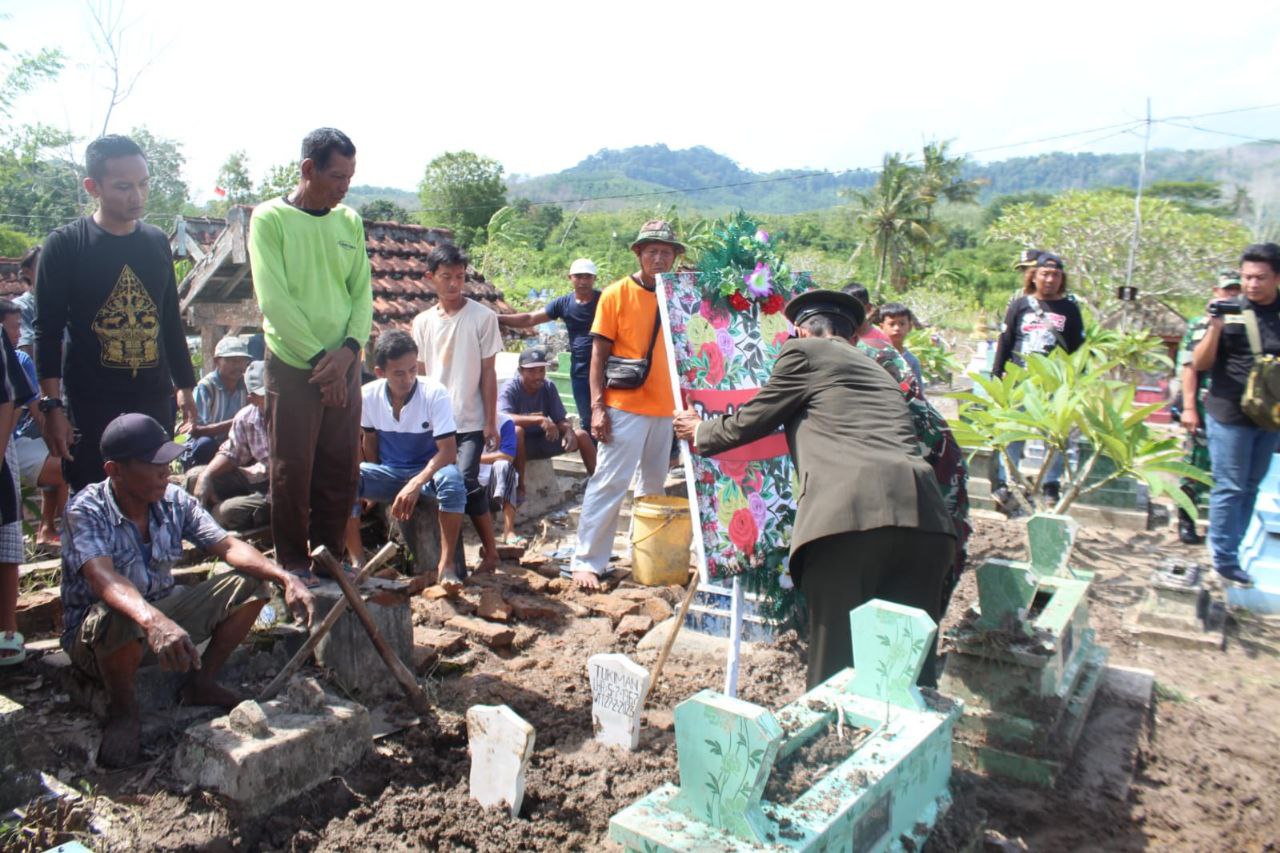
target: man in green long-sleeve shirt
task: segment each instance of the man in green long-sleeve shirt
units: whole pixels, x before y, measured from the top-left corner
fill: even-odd
[[[303,139],[300,185],[289,195],[257,205],[252,215],[249,246],[255,291],[265,320],[267,401],[271,458],[272,532],[280,565],[303,578],[311,577],[310,549],[323,544],[336,555],[343,553],[345,523],[356,497],[361,396],[358,354],[372,331],[370,272],[362,221],[357,213],[341,203],[355,170],[355,147],[347,136],[334,128],[320,128]]]

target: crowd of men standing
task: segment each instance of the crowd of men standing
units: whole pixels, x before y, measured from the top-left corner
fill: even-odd
[[[577,451],[590,472],[568,575],[578,587],[597,588],[608,573],[619,508],[637,472],[639,495],[662,492],[677,435],[699,452],[714,454],[783,428],[800,479],[791,572],[809,601],[812,626],[811,685],[849,663],[848,610],[878,596],[920,607],[939,620],[964,561],[969,526],[965,463],[944,419],[924,397],[919,367],[902,343],[913,319],[904,305],[881,306],[882,332],[873,326],[865,288],[803,293],[784,308],[798,335],[785,344],[767,385],[734,415],[705,421],[675,406],[655,287],[686,249],[668,222],[649,220],[631,244],[638,270],[599,290],[593,262],[579,258],[568,271],[574,290],[539,311],[503,317],[465,296],[468,256],[447,242],[429,253],[426,276],[437,298],[405,331],[387,331],[371,344],[375,380],[364,383],[361,358],[372,329],[371,274],[362,221],[343,201],[356,170],[356,146],[335,128],[320,128],[303,139],[297,188],[253,209],[248,247],[265,340],[260,354],[238,337],[219,342],[211,371],[198,382],[185,341],[167,236],[143,221],[150,177],[143,150],[126,137],[106,136],[88,145],[84,185],[97,210],[53,232],[33,259],[34,295],[0,307],[0,317],[14,316],[14,334],[3,336],[0,394],[0,509],[0,665],[19,662],[24,652],[13,618],[22,545],[17,471],[30,466],[42,488],[71,488],[61,532],[64,644],[77,666],[106,686],[111,706],[99,760],[119,766],[137,758],[139,721],[133,674],[148,660],[191,674],[184,690],[187,701],[232,706],[240,697],[215,681],[219,669],[253,624],[273,582],[301,621],[310,618],[317,546],[361,560],[358,516],[369,504],[386,503],[393,518],[408,519],[423,496],[437,500],[441,546],[437,580],[450,591],[461,587],[460,529],[469,516],[482,545],[477,571],[492,571],[499,555],[491,511],[510,512],[521,499],[524,461]],[[1233,559],[1256,489],[1280,437],[1242,421],[1237,398],[1256,353],[1244,331],[1214,316],[1193,351],[1191,367],[1214,374],[1205,416],[1216,475],[1209,534],[1218,571],[1231,580],[1248,580]],[[1060,257],[1041,251],[1028,256],[1025,296],[1011,303],[996,369],[1057,346],[1077,348],[1085,336]],[[519,375],[499,390],[494,360],[503,347],[500,326],[525,327],[559,319],[568,328],[573,394],[586,429],[575,429],[546,373],[547,353],[533,346],[520,359]],[[1244,253],[1242,307],[1261,329],[1261,353],[1280,354],[1280,248],[1268,243]],[[237,569],[194,587],[178,588],[170,572],[187,539]],[[20,464],[10,437],[17,410],[34,399],[32,417],[47,452],[36,463]],[[225,531],[270,523],[275,560]],[[189,471],[185,490],[170,482],[170,465],[181,457]],[[34,376],[23,370],[23,347],[34,353]]]

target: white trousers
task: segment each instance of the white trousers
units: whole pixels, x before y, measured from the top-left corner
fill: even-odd
[[[612,551],[620,509],[635,472],[639,467],[640,479],[636,494],[641,496],[663,494],[666,476],[669,469],[673,439],[672,418],[639,415],[610,407],[611,437],[609,443],[599,443],[596,471],[588,481],[579,520],[576,551],[572,565],[572,571],[590,571],[600,575],[606,571]]]

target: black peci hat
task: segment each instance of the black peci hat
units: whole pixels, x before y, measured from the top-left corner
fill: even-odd
[[[798,326],[806,319],[816,314],[832,314],[846,318],[855,331],[863,324],[866,314],[863,304],[853,296],[839,291],[817,289],[807,291],[792,298],[783,309],[786,317],[793,325]]]

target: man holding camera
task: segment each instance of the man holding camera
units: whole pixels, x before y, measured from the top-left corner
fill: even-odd
[[[1192,365],[1192,356],[1195,348],[1205,335],[1211,317],[1206,314],[1188,325],[1178,350],[1176,362],[1181,391],[1175,399],[1174,414],[1187,432],[1187,455],[1183,461],[1207,473],[1211,473],[1211,468],[1205,422],[1204,402],[1209,390],[1209,378],[1207,372],[1197,372]],[[1213,301],[1235,300],[1241,293],[1239,270],[1223,270],[1217,274],[1213,291]],[[1204,541],[1197,531],[1195,518],[1179,506],[1177,510],[1179,537],[1182,544],[1197,545]],[[1188,478],[1182,478],[1180,487],[1194,505],[1211,489],[1207,484]]]
[[[1250,519],[1259,486],[1280,443],[1280,432],[1258,426],[1240,406],[1248,378],[1255,365],[1255,352],[1261,355],[1280,355],[1280,299],[1276,299],[1280,281],[1280,245],[1267,243],[1250,245],[1242,255],[1240,269],[1243,298],[1211,302],[1207,330],[1193,352],[1191,363],[1195,371],[1210,371],[1210,388],[1205,402],[1207,434],[1215,484],[1210,496],[1209,543],[1216,570],[1227,580],[1248,584],[1252,580],[1239,564],[1237,551]]]

